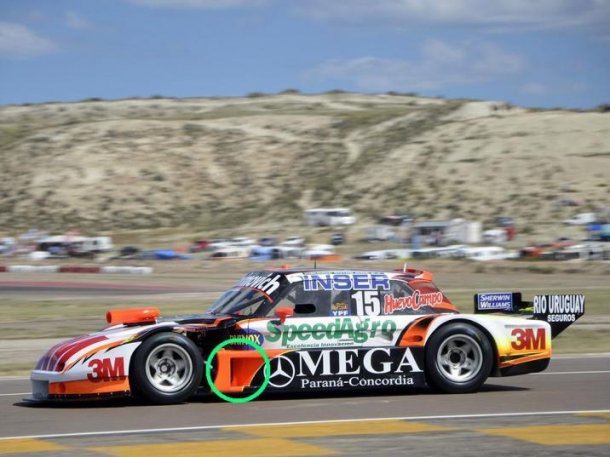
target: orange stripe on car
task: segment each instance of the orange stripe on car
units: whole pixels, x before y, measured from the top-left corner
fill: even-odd
[[[546,359],[550,358],[551,356],[549,352],[540,353],[536,354],[528,355],[515,359],[500,362],[499,367],[501,368],[518,365],[528,362],[537,360]]]
[[[73,345],[61,355],[58,361],[55,366],[55,371],[63,371],[65,367],[65,362],[71,357],[88,346],[92,345],[101,341],[107,340],[107,336],[95,336],[97,337],[88,338]]]
[[[425,345],[426,338],[431,322],[437,317],[433,316],[426,316],[417,319],[410,324],[404,332],[398,346],[403,347],[424,347]]]
[[[109,343],[104,345],[96,347],[90,350],[81,356],[75,361],[71,364],[66,367],[63,371],[65,373],[78,363],[83,360],[95,353],[111,349],[118,346],[122,345],[125,341],[117,341]]]
[[[51,395],[72,395],[97,394],[123,392],[129,392],[130,390],[129,382],[127,377],[120,377],[122,378],[95,381],[85,380],[69,381],[53,383],[50,383],[48,393]]]

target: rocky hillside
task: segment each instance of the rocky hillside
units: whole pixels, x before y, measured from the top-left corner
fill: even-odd
[[[425,218],[458,216],[488,221],[497,215],[512,215],[531,231],[539,223],[551,223],[581,211],[610,206],[610,113],[526,110],[499,103],[424,98],[398,95],[365,95],[340,93],[318,95],[288,94],[239,98],[141,99],[0,107],[0,232],[12,232],[33,226],[59,231],[75,225],[84,230],[113,230],[186,226],[201,230],[280,223],[299,224],[303,208],[328,205],[352,207],[361,218],[400,210]],[[581,203],[579,208],[560,206],[560,201]]]

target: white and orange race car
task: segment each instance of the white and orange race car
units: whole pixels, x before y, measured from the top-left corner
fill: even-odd
[[[112,310],[107,313],[108,327],[98,332],[70,340],[52,347],[40,360],[31,375],[33,399],[37,401],[132,396],[157,404],[183,402],[196,393],[213,391],[232,398],[242,398],[252,392],[310,392],[420,387],[427,386],[445,393],[466,393],[478,390],[489,376],[507,376],[541,371],[547,367],[551,356],[552,338],[584,314],[584,295],[538,295],[530,302],[522,301],[520,292],[484,293],[475,295],[475,314],[461,314],[433,282],[430,272],[405,268],[389,272],[347,270],[285,269],[258,271],[247,274],[217,300],[205,314],[162,320],[156,308]]]

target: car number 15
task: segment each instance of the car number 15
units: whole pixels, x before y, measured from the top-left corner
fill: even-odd
[[[354,293],[351,297],[355,300],[356,304],[357,315],[362,316],[366,315],[369,316],[376,316],[380,315],[381,311],[381,305],[378,291],[369,290],[367,291],[358,291]]]

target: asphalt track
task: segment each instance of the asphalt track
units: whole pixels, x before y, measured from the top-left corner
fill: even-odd
[[[110,442],[114,446],[119,442],[124,448],[101,452],[106,455],[145,455],[146,449],[141,449],[152,434],[159,445],[195,442],[206,444],[215,439],[230,444],[246,435],[265,446],[273,446],[278,437],[264,434],[281,427],[277,433],[284,437],[317,438],[317,443],[289,440],[268,453],[246,453],[242,455],[329,455],[346,452],[336,435],[345,435],[341,429],[346,426],[361,444],[350,452],[353,456],[380,448],[376,432],[370,432],[377,425],[384,438],[383,445],[394,442],[398,447],[405,434],[413,429],[417,432],[429,430],[429,440],[420,441],[417,448],[436,456],[439,437],[434,428],[472,431],[472,427],[486,431],[481,443],[497,439],[490,435],[537,426],[557,427],[558,417],[579,428],[579,437],[559,447],[553,447],[553,455],[574,452],[574,447],[585,446],[584,455],[606,455],[610,447],[610,354],[556,357],[546,372],[508,378],[490,378],[480,393],[465,395],[442,395],[423,390],[402,393],[383,391],[367,395],[340,396],[336,395],[290,397],[278,396],[263,398],[244,404],[230,404],[215,398],[199,397],[181,405],[159,406],[140,405],[131,401],[80,403],[62,406],[32,405],[21,400],[30,394],[29,380],[22,378],[4,378],[0,380],[0,455],[10,451],[19,442],[26,446],[17,452],[44,450],[52,454],[63,455],[55,446],[82,446]],[[310,427],[323,427],[310,435],[302,433]],[[494,433],[487,428],[499,425],[505,428]],[[335,430],[325,440],[324,430]],[[239,449],[249,446],[244,440]],[[456,421],[460,422],[462,428],[456,429]]]
[[[404,392],[380,391],[365,395],[284,396],[264,397],[245,404],[230,404],[213,397],[198,397],[185,404],[166,406],[146,406],[128,400],[60,405],[33,405],[22,401],[30,392],[29,380],[22,378],[0,378],[0,455],[62,455],[107,456],[198,455],[261,457],[316,455],[343,455],[368,457],[372,455],[507,456],[610,455],[610,354],[554,357],[548,370],[542,373],[508,378],[490,378],[479,393],[467,395],[439,395],[424,389]],[[169,287],[156,284],[111,283],[87,280],[58,282],[0,281],[0,293],[4,296],[28,294],[111,296],[185,293],[185,286]],[[187,293],[218,293],[204,286],[190,288]]]

